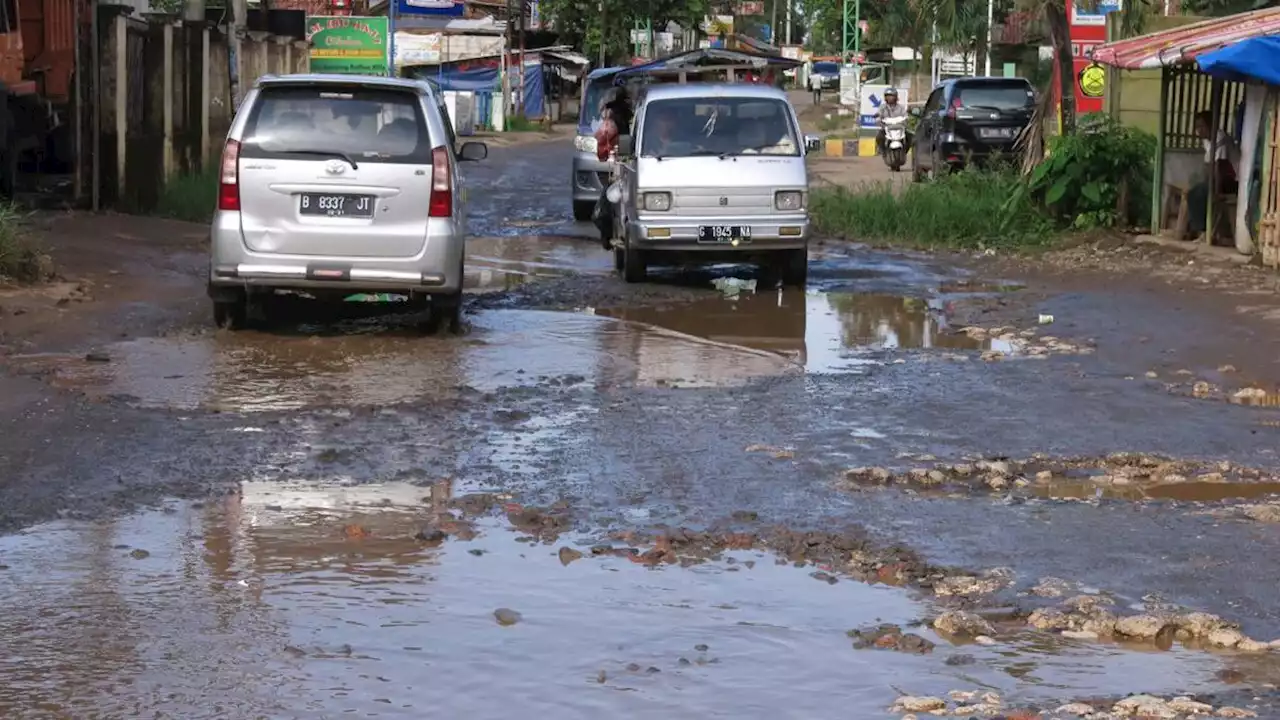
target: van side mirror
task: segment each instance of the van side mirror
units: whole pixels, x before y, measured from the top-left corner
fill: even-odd
[[[630,156],[634,155],[635,149],[635,145],[634,136],[628,135],[619,135],[617,146],[617,154],[620,156]]]
[[[821,138],[816,135],[805,135],[804,140],[806,154],[817,152],[821,146]]]
[[[486,159],[488,154],[488,149],[486,144],[482,142],[464,142],[458,153],[458,159],[462,161],[480,161]]]

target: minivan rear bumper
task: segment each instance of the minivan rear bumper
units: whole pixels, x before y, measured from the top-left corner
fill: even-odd
[[[1017,152],[1015,145],[1017,140],[1005,142],[970,142],[954,135],[950,135],[944,138],[939,144],[939,150],[942,161],[952,164],[962,164],[972,161],[983,161],[993,156],[1013,157]]]
[[[219,212],[215,217],[211,233],[210,292],[230,288],[258,288],[338,291],[354,293],[369,291],[393,292],[408,294],[450,294],[461,290],[463,282],[464,235],[451,220],[433,219],[427,240],[418,255],[408,258],[381,258],[289,255],[254,252],[246,246],[239,228],[239,213]]]

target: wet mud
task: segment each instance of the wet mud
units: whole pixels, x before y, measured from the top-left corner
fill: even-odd
[[[6,715],[167,714],[244,717],[300,710],[408,715],[428,709],[485,716],[540,709],[567,717],[671,717],[673,713],[748,713],[786,694],[789,709],[825,716],[840,712],[879,717],[906,684],[916,693],[944,695],[955,688],[976,687],[1014,702],[1043,704],[1086,693],[1121,694],[1135,686],[1166,694],[1215,688],[1219,663],[1208,655],[1177,652],[1145,656],[1026,635],[995,647],[953,644],[925,627],[915,631],[937,646],[931,654],[870,655],[856,649],[847,632],[870,622],[912,623],[929,609],[893,587],[821,582],[756,550],[733,550],[695,567],[649,566],[599,552],[591,561],[562,563],[564,547],[589,555],[592,535],[567,530],[540,542],[519,526],[484,516],[464,525],[474,531],[437,537],[429,528],[443,518],[428,489],[388,487],[356,496],[339,489],[246,487],[243,493],[108,522],[44,526],[0,540],[0,601],[7,607],[0,628],[23,659],[2,669],[0,708]]]
[[[1222,705],[1268,707],[1264,684],[1280,681],[1275,654],[1248,644],[1280,635],[1274,589],[1280,581],[1277,489],[1275,429],[1264,406],[1276,380],[1257,359],[1270,341],[1211,318],[1169,293],[1116,283],[1048,292],[1019,267],[818,242],[806,291],[723,291],[759,278],[749,265],[659,270],[645,285],[621,283],[587,225],[572,222],[564,188],[546,178],[569,178],[566,142],[495,150],[492,161],[467,168],[472,207],[464,336],[422,338],[401,306],[347,302],[339,322],[298,313],[267,332],[223,333],[209,329],[200,228],[166,226],[153,238],[109,217],[70,244],[67,283],[0,298],[0,340],[7,354],[0,386],[0,520],[0,544],[0,632],[17,661],[0,665],[0,715],[245,717],[348,713],[417,716],[430,711],[486,717],[542,710],[558,717],[732,715],[881,716],[905,697],[941,699],[948,710],[1016,717],[1082,700],[1109,709],[1135,690]],[[1210,634],[1177,636],[1195,611],[1218,614]],[[1066,605],[1081,594],[1111,599],[1109,618]],[[1204,402],[1193,391],[1202,380],[1231,402]]]

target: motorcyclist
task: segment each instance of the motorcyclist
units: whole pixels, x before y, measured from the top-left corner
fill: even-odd
[[[878,129],[876,140],[877,152],[883,155],[885,139],[885,120],[907,117],[908,113],[907,107],[899,102],[898,94],[895,88],[889,88],[884,93],[883,100],[877,109],[876,118]],[[906,146],[911,147],[911,136],[908,132]]]

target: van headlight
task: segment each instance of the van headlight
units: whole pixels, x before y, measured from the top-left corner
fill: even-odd
[[[644,194],[644,210],[649,211],[662,212],[670,210],[671,206],[671,197],[670,193],[664,192],[650,192]]]
[[[593,154],[597,152],[597,142],[595,137],[590,135],[579,135],[575,137],[574,143],[575,149],[579,152]]]
[[[775,194],[775,209],[782,211],[797,211],[803,209],[804,205],[804,194],[799,191],[780,191]]]

